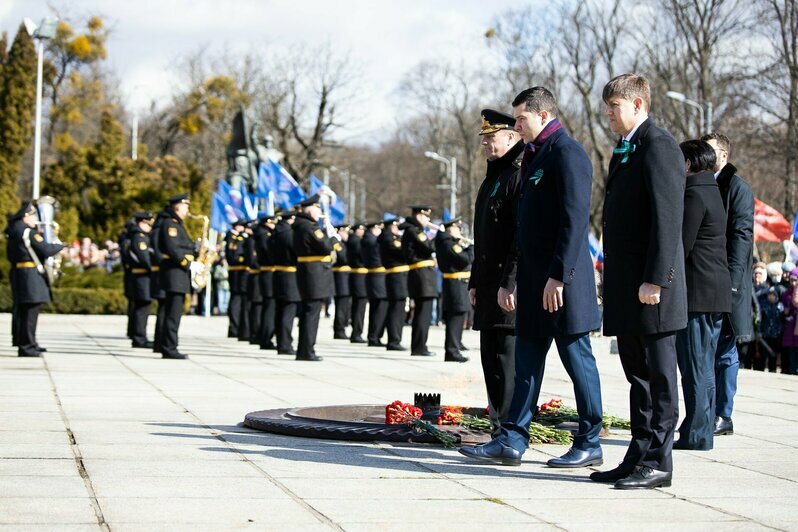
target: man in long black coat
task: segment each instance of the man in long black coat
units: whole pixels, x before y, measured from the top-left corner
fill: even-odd
[[[517,262],[515,241],[517,221],[517,202],[520,191],[519,171],[524,144],[514,129],[515,119],[510,115],[485,108],[482,112],[481,143],[487,159],[486,176],[478,191],[474,213],[474,258],[469,285],[469,298],[474,307],[473,329],[480,331],[481,362],[487,390],[493,438],[500,434],[501,422],[507,418],[514,387],[515,363],[515,302],[511,295],[515,290]],[[497,302],[500,297],[508,311],[501,308]]]
[[[351,315],[351,301],[350,280],[351,268],[348,263],[347,248],[346,244],[349,238],[351,226],[347,224],[343,224],[336,227],[340,241],[332,242],[335,253],[335,262],[333,266],[334,284],[335,312],[333,324],[333,339],[349,339],[346,333],[346,328],[349,323]]]
[[[583,147],[567,134],[557,118],[558,110],[554,96],[545,87],[534,87],[521,92],[513,101],[516,129],[527,143],[520,173],[522,188],[519,196],[517,240],[518,256],[515,376],[515,387],[507,421],[502,424],[501,435],[485,446],[460,450],[469,456],[497,461],[507,465],[519,465],[529,441],[528,429],[540,392],[547,352],[554,341],[563,364],[573,383],[580,426],[571,449],[562,457],[550,459],[547,464],[552,467],[574,468],[602,464],[603,456],[599,441],[602,419],[600,381],[588,334],[600,324],[593,269],[588,246],[588,227],[592,177],[592,165]]]
[[[736,173],[737,169],[728,161],[731,150],[731,142],[724,134],[712,133],[701,138],[714,147],[716,154],[715,175],[727,215],[726,240],[726,251],[732,286],[732,311],[725,321],[718,344],[715,359],[716,398],[715,407],[715,435],[733,434],[732,414],[734,397],[736,393],[739,364],[738,344],[752,341],[754,337],[751,306],[753,286],[751,280],[753,253],[754,196],[750,186]]]
[[[387,296],[385,281],[385,269],[382,263],[379,247],[378,238],[382,231],[382,221],[367,224],[367,230],[361,242],[361,254],[364,266],[368,271],[366,278],[366,287],[369,305],[369,315],[367,335],[368,345],[375,347],[383,347],[384,345],[381,341],[386,326]]]
[[[432,242],[425,233],[425,228],[429,225],[432,208],[427,205],[416,205],[411,207],[412,212],[411,217],[406,220],[405,228],[402,238],[402,246],[409,269],[408,278],[408,292],[414,303],[411,338],[411,356],[435,356],[427,347],[428,334],[431,321],[433,300],[438,297],[437,288],[437,279],[433,257],[434,249]]]
[[[672,476],[672,448],[678,405],[676,347],[676,332],[687,325],[687,302],[682,233],[685,181],[684,159],[677,143],[668,132],[656,126],[648,116],[651,89],[645,79],[632,73],[615,77],[605,86],[603,95],[611,130],[621,137],[610,162],[604,201],[604,335],[617,337],[620,359],[630,386],[630,413],[632,438],[622,463],[613,470],[591,474],[591,479],[598,482],[615,482],[616,489],[670,487]]]
[[[239,340],[247,340],[251,344],[259,344],[259,337],[263,300],[261,285],[262,280],[261,276],[260,261],[253,236],[255,227],[259,225],[257,221],[249,222],[245,232],[246,236],[245,243],[245,254],[247,265],[245,309],[246,318],[246,327],[239,334]]]
[[[148,212],[140,212],[133,215],[134,225],[130,228],[126,248],[122,252],[128,265],[130,298],[133,307],[130,315],[132,348],[153,348],[153,342],[148,341],[146,335],[146,327],[152,301],[150,282],[152,271],[152,258],[153,252],[150,241],[150,234],[152,226],[152,215]]]
[[[362,336],[368,299],[366,280],[368,270],[364,265],[361,246],[366,227],[363,223],[356,223],[353,227],[346,244],[346,251],[350,272],[349,276],[351,300],[351,319],[352,329],[350,339],[350,343],[366,343]]]
[[[246,294],[246,273],[248,266],[246,262],[246,246],[244,229],[246,224],[246,220],[237,220],[226,236],[225,254],[228,264],[230,292],[230,299],[228,307],[228,338],[238,338],[241,332],[244,301]]]
[[[276,349],[273,339],[275,332],[276,303],[274,297],[273,281],[274,275],[274,261],[269,243],[278,218],[274,215],[267,215],[259,219],[259,223],[253,231],[252,237],[255,247],[259,268],[259,284],[262,302],[261,306],[260,329],[257,333],[257,338],[260,349]]]
[[[283,213],[269,241],[269,245],[275,269],[273,280],[274,297],[276,301],[275,332],[278,354],[295,355],[296,353],[292,346],[292,332],[294,319],[296,318],[301,300],[296,278],[297,262],[293,246],[293,234],[292,225],[295,220],[296,213],[292,211]]]
[[[434,241],[438,266],[442,276],[442,314],[445,325],[445,361],[458,362],[467,362],[469,358],[462,355],[461,350],[463,329],[470,307],[468,292],[468,284],[471,274],[470,270],[474,253],[473,246],[466,245],[462,239],[460,218],[455,218],[442,223],[442,230],[437,233]]]
[[[387,337],[386,350],[391,351],[403,351],[407,350],[401,343],[405,317],[405,304],[408,296],[407,279],[409,269],[406,262],[401,243],[400,229],[401,219],[394,217],[384,220],[384,228],[378,239],[381,260],[385,270],[385,281],[387,301],[386,323]]]
[[[150,245],[153,250],[150,283],[150,289],[152,298],[157,302],[156,321],[153,345],[153,351],[156,353],[161,353],[161,341],[166,308],[165,303],[166,293],[161,284],[160,267],[164,257],[160,251],[160,240],[161,228],[165,220],[171,217],[169,208],[167,207],[158,212],[150,234]]]

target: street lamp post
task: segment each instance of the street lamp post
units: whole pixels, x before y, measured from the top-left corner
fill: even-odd
[[[708,101],[703,102],[703,104],[697,101],[687,98],[685,94],[674,91],[667,91],[666,94],[667,97],[695,108],[699,110],[700,121],[702,126],[707,134],[712,132],[712,122],[713,118],[712,114],[713,108],[712,103]]]
[[[55,37],[58,20],[56,17],[45,17],[38,26],[29,18],[24,18],[23,23],[29,35],[38,41],[37,85],[36,92],[35,125],[34,150],[33,182],[32,199],[38,199],[40,187],[41,145],[42,99],[43,87],[43,67],[44,41]]]
[[[443,163],[446,167],[450,177],[450,185],[437,185],[436,188],[449,189],[450,193],[450,215],[452,218],[456,218],[457,186],[457,167],[456,158],[452,157],[448,159],[435,152],[425,151],[424,156],[437,161]]]

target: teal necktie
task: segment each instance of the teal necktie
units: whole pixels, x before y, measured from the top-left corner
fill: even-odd
[[[621,146],[614,149],[613,154],[624,155],[619,163],[623,164],[627,162],[630,154],[635,152],[637,146],[629,141],[625,139],[621,141]]]

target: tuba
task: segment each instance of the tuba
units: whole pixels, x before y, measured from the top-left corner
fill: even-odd
[[[197,291],[202,290],[207,285],[213,264],[216,263],[217,257],[215,237],[211,243],[209,232],[210,228],[209,223],[209,217],[204,215],[195,215],[189,214],[189,218],[200,219],[204,220],[196,260],[202,266],[202,270],[192,271],[191,278],[192,287]]]
[[[36,200],[36,207],[39,220],[36,224],[40,227],[45,242],[52,244],[61,244],[58,234],[59,230],[59,225],[55,221],[55,217],[60,207],[60,203],[54,198],[50,196],[42,196]],[[50,257],[44,261],[43,265],[49,285],[53,286],[56,281],[63,275],[61,268],[62,259],[60,254]]]

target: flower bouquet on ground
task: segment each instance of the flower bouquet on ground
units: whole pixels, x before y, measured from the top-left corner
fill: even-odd
[[[490,433],[492,429],[490,419],[462,413],[462,407],[450,406],[442,407],[441,415],[438,417],[437,424],[442,425],[456,425],[474,430]],[[529,430],[530,438],[530,444],[570,444],[573,440],[572,434],[568,431],[545,426],[533,421],[530,424]]]
[[[430,423],[420,418],[423,414],[421,409],[410,404],[397,400],[386,406],[386,416],[385,420],[386,424],[407,424],[412,426],[414,430],[421,432],[425,432],[433,436],[441,442],[446,447],[454,447],[459,440],[458,436],[443,430],[439,429]]]
[[[561,399],[553,399],[539,406],[533,418],[537,422],[553,425],[565,422],[578,422],[579,418],[577,410],[571,407],[565,406]],[[605,429],[613,428],[624,429],[630,429],[630,421],[626,419],[616,417],[605,413],[602,424]]]

